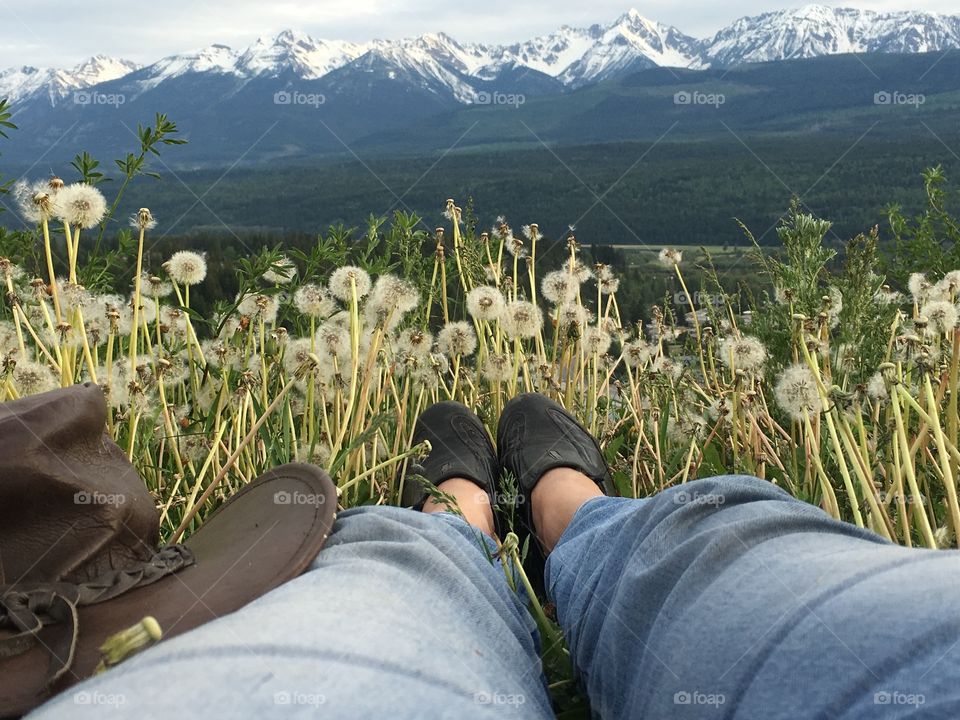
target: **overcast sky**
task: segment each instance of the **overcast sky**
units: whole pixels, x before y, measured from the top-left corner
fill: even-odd
[[[232,0],[226,2],[191,0],[0,0],[0,68],[22,65],[70,67],[93,54],[106,54],[148,63],[167,55],[218,43],[241,49],[261,35],[272,35],[284,29],[297,29],[321,38],[363,41],[373,38],[393,39],[442,30],[461,41],[510,43],[551,31],[563,24],[579,26],[610,22],[631,7],[628,0],[554,0],[536,3],[525,0],[485,0],[464,4],[442,0]],[[688,35],[708,36],[737,17],[804,4],[774,0],[733,0],[725,4],[710,0],[650,0],[634,5],[645,17],[678,27]],[[946,13],[958,13],[957,0],[851,0],[824,4],[878,10],[910,9]]]

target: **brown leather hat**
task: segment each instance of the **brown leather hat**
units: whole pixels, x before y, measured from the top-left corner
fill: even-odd
[[[101,388],[87,384],[0,404],[0,718],[21,715],[58,692],[95,673],[102,660],[100,648],[108,638],[152,615],[166,639],[236,610],[305,570],[323,546],[335,520],[336,490],[328,475],[315,466],[294,464],[270,470],[227,501],[185,543],[159,548],[158,511],[142,480],[119,447],[104,434],[107,409]]]

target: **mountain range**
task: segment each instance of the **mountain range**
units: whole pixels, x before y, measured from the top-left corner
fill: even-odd
[[[79,149],[113,153],[119,143],[129,143],[138,122],[149,121],[157,111],[171,115],[191,139],[189,149],[176,153],[186,167],[235,162],[240,152],[245,161],[345,152],[361,139],[401,135],[426,124],[447,123],[448,116],[479,106],[518,107],[545,98],[585,98],[584,93],[642,72],[663,69],[665,82],[691,83],[701,76],[714,83],[737,67],[849,54],[918,55],[960,49],[960,17],[910,11],[882,13],[817,5],[741,18],[708,38],[698,39],[630,10],[612,22],[583,28],[563,27],[551,33],[511,45],[461,43],[443,32],[401,40],[375,40],[364,43],[318,39],[290,29],[239,50],[218,44],[161,59],[146,66],[100,54],[69,70],[22,67],[0,70],[0,98],[8,98],[21,131],[16,142],[3,150],[6,163],[61,162]]]

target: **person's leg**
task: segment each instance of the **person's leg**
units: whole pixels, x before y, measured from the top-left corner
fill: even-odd
[[[575,513],[568,512],[578,491],[592,495],[594,482],[584,477],[546,486],[534,496],[534,505],[556,503],[559,524],[572,518],[549,557],[546,575],[571,652],[596,714],[605,718],[817,718],[960,717],[960,557],[956,551],[928,551],[898,547],[851,525],[834,521],[817,508],[797,500],[768,482],[748,477],[711,478],[672,488],[644,501],[604,497],[584,500]]]
[[[235,613],[145,651],[99,677],[71,689],[38,710],[31,718],[102,718],[105,704],[118,707],[119,715],[141,719],[181,717],[252,718],[327,716],[342,718],[393,718],[552,717],[538,653],[536,629],[527,611],[508,587],[501,565],[487,560],[496,547],[488,537],[450,513],[421,513],[398,508],[364,508],[341,513],[328,543],[308,572]],[[457,488],[444,484],[444,491],[455,493]]]

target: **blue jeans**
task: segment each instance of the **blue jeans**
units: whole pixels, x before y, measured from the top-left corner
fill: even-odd
[[[960,553],[912,550],[890,544],[871,533],[836,521],[767,482],[747,477],[718,477],[673,488],[647,500],[595,498],[580,509],[547,562],[546,581],[578,673],[596,716],[606,718],[817,718],[960,717]],[[58,696],[34,713],[31,718],[103,718],[105,704],[117,707],[108,715],[141,719],[174,717],[249,718],[328,716],[342,718],[553,718],[540,664],[537,632],[522,602],[509,590],[502,567],[488,558],[493,545],[456,516],[378,507],[342,512],[330,541],[308,572],[233,614],[161,644]]]

